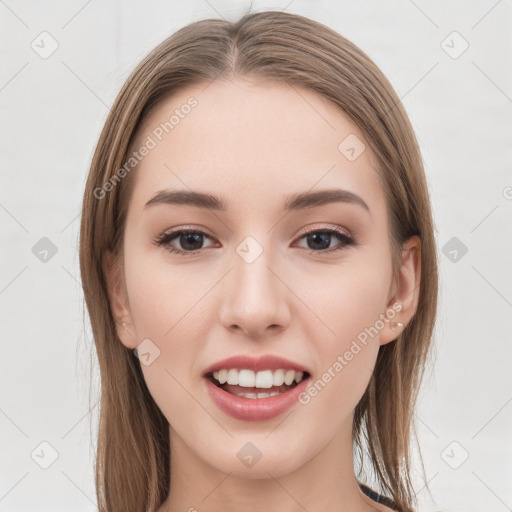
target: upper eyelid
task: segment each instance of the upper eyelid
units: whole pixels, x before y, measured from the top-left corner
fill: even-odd
[[[330,225],[319,227],[305,228],[301,228],[300,233],[302,235],[310,234],[310,233],[326,231],[344,235],[350,238],[354,238],[350,231],[345,228],[342,228],[338,226]]]
[[[348,237],[353,238],[350,232],[345,233],[343,228],[336,227],[330,226],[322,226],[320,227],[306,228],[302,228],[299,232],[300,237],[307,235],[311,233],[326,231],[345,235]],[[186,233],[195,233],[199,234],[204,235],[211,239],[217,239],[206,231],[202,228],[197,228],[185,227],[183,228],[179,228],[172,230],[163,232],[158,238],[162,238],[169,235],[176,235]]]

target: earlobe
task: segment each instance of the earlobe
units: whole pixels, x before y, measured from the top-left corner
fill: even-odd
[[[107,284],[109,301],[110,307],[116,327],[117,334],[122,343],[127,347],[132,349],[137,346],[132,317],[129,306],[126,289],[123,280],[123,274],[120,261],[115,255],[108,251],[105,256],[103,262],[103,270]]]
[[[413,317],[416,311],[418,304],[421,273],[421,242],[418,236],[413,236],[406,241],[402,247],[402,258],[401,262],[394,285],[394,294],[388,306],[388,311],[394,310],[395,312],[382,333],[381,331],[381,346],[394,340],[401,334]],[[398,303],[401,307],[396,307]]]

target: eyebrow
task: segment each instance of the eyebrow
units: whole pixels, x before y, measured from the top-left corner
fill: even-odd
[[[341,189],[330,189],[318,191],[293,194],[286,198],[283,208],[285,212],[308,209],[334,203],[346,203],[358,205],[370,212],[368,205],[361,197],[352,192]],[[161,190],[146,203],[144,209],[160,204],[171,205],[182,205],[221,211],[226,211],[228,208],[228,202],[223,198],[207,193],[192,191],[181,191]]]

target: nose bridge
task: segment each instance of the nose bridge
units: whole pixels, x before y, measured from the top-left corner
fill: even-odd
[[[237,326],[251,335],[261,334],[267,327],[275,325],[284,326],[289,321],[288,308],[286,302],[286,288],[275,275],[275,259],[271,250],[266,248],[255,237],[247,236],[236,248],[232,259],[234,268],[230,278],[223,311],[222,321],[226,328]]]

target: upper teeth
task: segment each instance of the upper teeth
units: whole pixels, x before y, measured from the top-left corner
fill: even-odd
[[[221,369],[223,370],[213,372],[213,377],[221,384],[227,383],[231,385],[237,385],[243,387],[272,388],[272,386],[291,385],[295,379],[298,384],[303,378],[304,373],[300,371],[279,369],[274,371],[270,370],[266,370],[255,372],[248,369]]]

